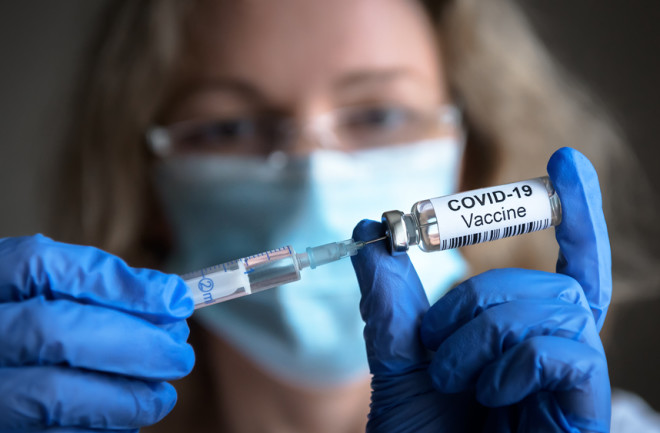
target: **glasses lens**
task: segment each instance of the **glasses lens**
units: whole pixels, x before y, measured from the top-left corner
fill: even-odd
[[[263,137],[269,136],[268,122],[256,117],[245,116],[239,117],[222,119],[188,122],[171,126],[169,130],[173,141],[173,150],[177,153],[219,153],[248,154],[267,153],[268,149],[263,149],[263,143],[268,140]]]
[[[336,122],[337,136],[343,146],[351,148],[363,148],[401,144],[439,136],[449,132],[455,130],[455,123],[448,124],[443,116],[435,110],[430,114],[428,110],[421,110],[400,106],[368,106],[364,107],[352,107],[339,111]]]

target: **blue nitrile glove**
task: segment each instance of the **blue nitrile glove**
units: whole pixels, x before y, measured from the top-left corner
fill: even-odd
[[[186,343],[189,332],[185,319],[193,312],[193,301],[185,284],[180,278],[151,270],[131,268],[118,258],[95,248],[58,243],[40,235],[29,237],[0,239],[0,431],[24,431],[81,428],[75,431],[132,430],[157,422],[171,410],[177,400],[174,387],[164,381],[182,377],[191,371],[194,361],[193,349]]]
[[[383,242],[371,245],[352,258],[362,292],[361,312],[366,324],[364,332],[372,378],[372,403],[367,430],[383,432],[493,431],[502,432],[609,431],[610,413],[610,389],[606,360],[598,334],[604,319],[611,293],[611,268],[609,244],[595,171],[586,158],[572,149],[564,148],[556,152],[549,162],[548,171],[562,201],[563,221],[555,230],[561,253],[556,274],[522,269],[493,270],[467,280],[451,291],[430,308],[419,279],[407,256],[390,256]],[[354,231],[355,240],[373,239],[383,234],[382,225],[374,222],[361,222]]]

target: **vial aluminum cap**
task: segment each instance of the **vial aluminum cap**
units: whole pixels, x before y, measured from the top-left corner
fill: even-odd
[[[405,253],[409,248],[411,244],[410,242],[410,238],[404,217],[404,213],[397,210],[384,212],[382,215],[382,221],[386,226],[386,234],[389,239],[391,253],[394,255]]]

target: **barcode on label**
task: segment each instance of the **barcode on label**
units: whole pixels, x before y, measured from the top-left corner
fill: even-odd
[[[479,243],[491,241],[536,231],[543,230],[550,227],[551,219],[545,219],[522,224],[520,224],[498,229],[461,236],[442,240],[441,245],[441,250],[451,249]]]

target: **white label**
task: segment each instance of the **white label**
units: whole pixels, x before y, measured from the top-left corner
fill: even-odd
[[[251,289],[249,279],[246,273],[245,266],[241,259],[240,260],[218,265],[198,271],[192,274],[182,276],[189,288],[192,289],[195,308],[208,305],[243,296],[251,293]]]
[[[538,179],[524,181],[436,198],[430,200],[434,208],[438,222],[440,250],[444,250],[498,239],[544,229],[551,225],[552,211],[547,190],[542,180]]]

